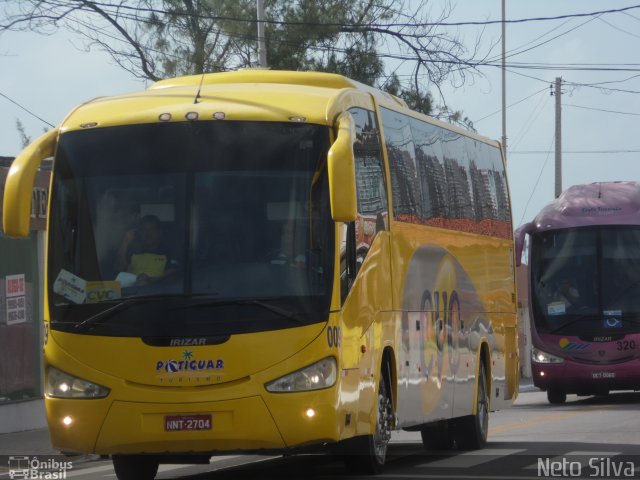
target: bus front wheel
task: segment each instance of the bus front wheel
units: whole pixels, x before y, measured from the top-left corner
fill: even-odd
[[[455,430],[455,439],[458,449],[463,450],[477,450],[485,447],[488,434],[489,404],[488,385],[486,367],[482,361],[479,368],[476,401],[476,414],[460,418],[457,422]]]
[[[547,396],[549,403],[554,404],[562,404],[566,402],[566,397],[567,397],[566,393],[560,390],[554,389],[549,389],[547,392]]]
[[[116,475],[119,480],[153,480],[157,473],[159,466],[159,460],[156,456],[140,455],[113,455],[112,459]]]
[[[394,416],[390,391],[384,378],[380,378],[379,388],[376,413],[376,429],[374,435],[370,435],[361,437],[357,437],[352,440],[352,448],[345,460],[346,467],[349,473],[358,474],[365,474],[372,475],[380,472],[386,461],[388,446],[391,436],[391,432],[394,426]]]

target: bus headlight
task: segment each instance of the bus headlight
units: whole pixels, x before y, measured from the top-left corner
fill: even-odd
[[[276,393],[308,391],[329,388],[335,384],[337,375],[337,367],[335,357],[328,357],[295,372],[286,375],[270,382],[265,385],[267,391]]]
[[[111,391],[107,388],[77,377],[72,376],[53,367],[48,367],[46,375],[46,379],[45,394],[50,397],[59,398],[101,398],[106,397]]]
[[[564,359],[543,351],[533,347],[532,352],[532,360],[537,363],[553,364],[562,363],[564,362]]]

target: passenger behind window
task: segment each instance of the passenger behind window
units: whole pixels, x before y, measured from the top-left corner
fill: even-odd
[[[581,303],[581,299],[579,291],[572,285],[569,278],[564,277],[561,279],[555,294],[555,300],[562,302],[566,308],[573,307],[578,307]]]
[[[154,215],[147,215],[140,219],[138,228],[127,231],[117,254],[116,265],[117,269],[122,272],[127,272],[135,275],[134,285],[143,286],[159,282],[174,275],[177,271],[179,264],[171,255],[169,246],[163,237],[161,223],[158,217]]]

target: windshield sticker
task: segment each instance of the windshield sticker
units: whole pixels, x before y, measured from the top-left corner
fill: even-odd
[[[547,309],[548,307],[548,314],[551,315],[562,315],[566,313],[566,305],[562,302],[555,302],[548,304]]]
[[[81,304],[85,302],[86,294],[86,286],[87,282],[81,278],[62,268],[53,285],[53,291],[74,303]]]
[[[120,282],[114,281],[95,281],[91,282],[86,282],[86,303],[95,303],[105,301],[120,299],[121,297],[121,289]]]
[[[123,289],[129,287],[134,286],[137,280],[137,276],[135,274],[127,272],[119,272],[115,280],[115,281],[120,284]]]
[[[587,343],[576,343],[570,342],[568,338],[563,338],[559,340],[559,344],[562,349],[566,351],[578,351],[588,349],[591,345]]]
[[[605,329],[614,328],[622,328],[623,324],[622,320],[618,318],[613,317],[610,317],[603,319],[603,326]]]

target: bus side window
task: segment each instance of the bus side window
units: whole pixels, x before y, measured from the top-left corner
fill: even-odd
[[[387,229],[388,215],[388,205],[385,181],[384,168],[381,154],[378,123],[374,112],[360,108],[353,108],[348,111],[353,115],[356,127],[356,135],[354,147],[357,199],[357,218],[355,222],[341,227],[341,284],[342,300],[344,301],[353,283],[361,265],[363,264],[375,237],[378,232]]]
[[[520,257],[521,264],[525,265],[529,265],[529,257],[530,235],[526,234],[524,238],[524,246],[521,253],[521,259]]]
[[[355,229],[355,222],[349,223],[342,223],[339,228],[340,248],[340,276],[341,298],[343,304],[355,280],[359,267],[356,256]]]
[[[357,205],[357,218],[355,226],[355,234],[358,264],[362,263],[366,256],[375,236],[379,231],[387,229],[388,215],[388,205],[385,181],[385,177],[380,145],[379,130],[376,117],[374,112],[358,108],[354,108],[350,110],[356,124],[356,139],[354,145],[354,150],[356,173]]]

